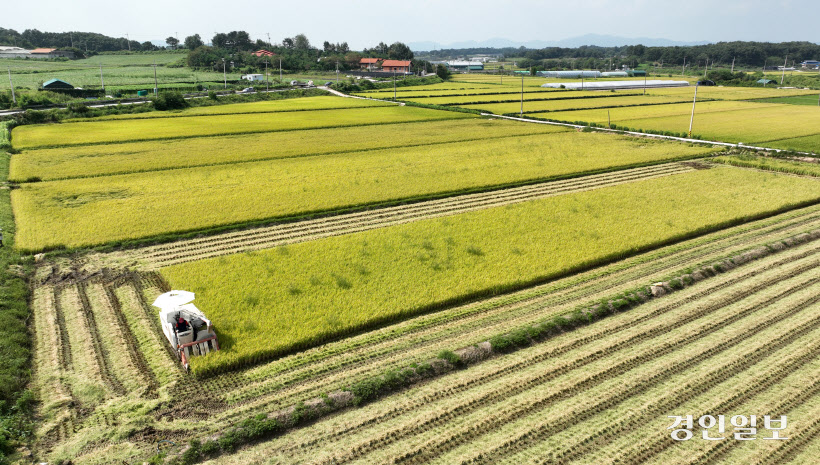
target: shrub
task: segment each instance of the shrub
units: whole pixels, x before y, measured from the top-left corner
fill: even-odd
[[[186,465],[191,465],[195,463],[200,460],[201,456],[201,442],[196,439],[192,439],[189,444],[190,447],[184,452],[181,458],[182,463]]]
[[[153,98],[152,101],[155,109],[162,111],[176,109],[182,109],[188,107],[189,105],[180,92],[164,92]]]
[[[505,352],[513,349],[514,345],[513,341],[505,335],[500,335],[490,338],[490,344],[494,351]]]
[[[444,350],[439,352],[437,356],[440,359],[444,360],[448,362],[454,366],[460,366],[463,362],[461,358],[457,354],[450,350]]]
[[[220,446],[218,442],[211,440],[209,440],[202,444],[201,450],[201,454],[206,457],[214,455],[220,450]]]

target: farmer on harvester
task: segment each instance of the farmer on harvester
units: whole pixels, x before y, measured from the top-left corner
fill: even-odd
[[[176,330],[179,334],[179,332],[183,332],[188,330],[189,326],[187,322],[183,317],[179,316],[178,320],[176,324]]]

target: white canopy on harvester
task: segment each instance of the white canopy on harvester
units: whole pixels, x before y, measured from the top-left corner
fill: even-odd
[[[211,322],[192,302],[195,296],[193,292],[181,290],[173,290],[159,295],[152,305],[160,308],[159,316],[163,332],[185,368],[188,369],[190,355],[204,355],[214,350],[219,350],[217,338]]]
[[[194,300],[195,296],[193,292],[181,290],[173,290],[160,295],[151,305],[164,309],[186,304]]]

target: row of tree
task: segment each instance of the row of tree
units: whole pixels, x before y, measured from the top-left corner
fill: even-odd
[[[293,71],[324,71],[358,69],[361,57],[409,60],[414,58],[412,50],[405,44],[398,42],[388,45],[383,42],[372,48],[366,48],[361,53],[352,51],[346,42],[336,43],[324,41],[321,48],[313,46],[304,34],[284,38],[280,43],[270,43],[260,40],[252,41],[246,31],[233,31],[226,33],[215,33],[209,46],[204,45],[199,35],[190,36],[185,39],[184,46],[191,49],[187,61],[189,67],[200,69],[211,69],[216,71],[231,70],[247,73],[262,71],[266,65],[277,69],[281,61],[282,69]],[[252,52],[260,49],[268,50],[274,53],[275,57],[256,56]],[[433,69],[421,61],[413,64],[421,71]],[[170,36],[166,41],[174,48],[180,44]]]
[[[693,46],[672,46],[650,47],[640,45],[617,47],[608,47],[586,46],[575,48],[550,47],[538,50],[515,51],[504,55],[526,58],[535,62],[547,60],[561,60],[565,62],[571,59],[581,62],[606,63],[611,59],[630,63],[660,63],[673,66],[682,66],[685,62],[694,64],[699,62],[703,67],[707,62],[726,66],[734,61],[736,66],[757,68],[767,66],[782,65],[787,56],[789,64],[820,58],[820,45],[809,42],[787,42],[779,43],[757,42],[741,42],[737,41]]]
[[[86,32],[42,32],[36,29],[27,29],[20,33],[15,30],[0,28],[0,45],[7,45],[25,48],[32,48],[43,47],[65,49],[73,49],[83,52],[95,52],[129,50],[136,51],[147,51],[159,49],[150,42],[141,43],[137,41],[129,40],[123,37],[117,38],[106,36],[102,34]]]

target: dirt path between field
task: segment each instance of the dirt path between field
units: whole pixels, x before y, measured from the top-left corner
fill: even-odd
[[[225,255],[271,248],[279,246],[428,219],[454,215],[472,211],[512,204],[551,196],[584,191],[646,179],[677,174],[695,170],[691,163],[679,162],[630,169],[576,178],[445,198],[441,199],[375,209],[308,220],[243,230],[99,255],[99,259],[110,266],[122,266],[135,267],[142,270],[154,270],[166,266]]]
[[[391,100],[377,99],[372,98],[368,97],[359,96],[346,94],[335,90],[329,87],[321,86],[317,88],[327,91],[336,96],[347,98],[361,99],[377,101],[382,102],[394,103],[400,106],[405,106],[405,102],[396,102]]]

